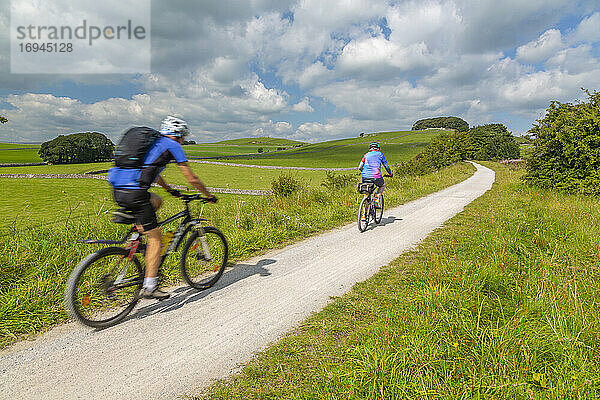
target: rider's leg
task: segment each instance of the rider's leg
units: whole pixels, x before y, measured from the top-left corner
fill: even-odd
[[[162,246],[162,235],[159,227],[152,229],[145,233],[147,237],[146,264],[146,278],[156,278],[158,274],[158,267],[160,260],[160,253]],[[163,201],[162,198],[154,193],[150,193],[150,202],[154,208],[155,211],[161,207]]]
[[[163,202],[162,198],[158,195],[154,193],[150,193],[150,201],[155,210],[158,210],[161,206]]]
[[[143,297],[162,300],[170,297],[169,293],[163,291],[158,288],[158,271],[161,259],[162,235],[157,220],[155,211],[162,205],[162,199],[153,193],[149,193],[147,206],[144,207],[143,218],[145,228],[144,233],[147,238],[146,255],[145,253],[146,268],[142,294]]]
[[[385,183],[384,185],[380,186],[377,191],[376,194],[376,199],[377,203],[375,204],[379,205],[380,203],[381,198],[381,194],[382,194],[385,188]]]
[[[159,228],[158,227],[145,232],[147,239],[147,245],[145,258],[146,262],[146,271],[145,278],[156,278],[158,274],[158,267],[160,260],[161,242],[162,236]]]

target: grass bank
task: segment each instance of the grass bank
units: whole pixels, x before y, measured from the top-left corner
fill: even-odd
[[[62,294],[67,277],[77,262],[97,247],[79,244],[78,240],[91,237],[117,238],[124,233],[125,228],[111,223],[109,214],[105,213],[112,204],[102,196],[78,206],[81,211],[76,219],[62,218],[55,224],[28,220],[25,214],[5,225],[0,240],[0,275],[0,346],[4,346],[20,336],[60,322],[66,319],[62,303]],[[217,205],[198,206],[195,212],[207,218],[224,232],[229,241],[232,260],[240,260],[263,250],[282,246],[293,241],[354,220],[359,199],[354,184],[334,190],[327,190],[322,187],[304,188],[288,197],[267,196],[263,197],[223,195]],[[397,177],[388,181],[386,196],[387,205],[400,204],[462,181],[473,173],[474,167],[468,164],[459,164],[422,177]],[[178,200],[158,191],[166,200],[159,214],[163,217],[180,211],[181,205]],[[171,257],[163,269],[167,280],[173,283],[177,281],[179,276],[177,257]]]
[[[357,284],[348,294],[336,299],[322,311],[309,318],[302,326],[260,354],[237,375],[213,386],[203,398],[220,399],[400,399],[469,398],[535,399],[598,398],[600,394],[600,272],[600,200],[529,188],[520,181],[522,173],[489,163],[497,171],[494,187],[425,240],[415,251],[404,254],[367,281]]]

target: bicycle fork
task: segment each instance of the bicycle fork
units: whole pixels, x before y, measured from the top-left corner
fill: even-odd
[[[202,259],[206,261],[211,261],[212,257],[204,229],[201,225],[197,225],[198,239],[200,243],[196,243],[192,246],[192,250],[196,251],[196,255],[199,260]],[[197,249],[200,247],[202,252]],[[218,265],[214,268],[218,269]]]

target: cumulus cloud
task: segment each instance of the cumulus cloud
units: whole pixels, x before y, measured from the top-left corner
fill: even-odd
[[[310,113],[314,112],[314,108],[310,105],[309,98],[305,97],[303,100],[293,105],[292,110],[297,112]]]
[[[518,59],[526,63],[533,63],[545,60],[550,57],[563,47],[562,35],[560,31],[556,29],[550,29],[545,32],[537,39],[517,48],[516,54]]]
[[[572,38],[575,42],[594,43],[600,42],[600,12],[596,12],[591,15],[583,19],[577,27],[574,33]]]

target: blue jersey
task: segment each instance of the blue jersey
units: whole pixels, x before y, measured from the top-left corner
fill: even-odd
[[[148,189],[152,185],[169,162],[173,160],[179,163],[187,161],[184,150],[178,142],[165,136],[160,136],[153,144],[148,151],[145,158],[143,167],[138,169],[128,169],[116,167],[111,168],[108,173],[108,180],[114,188],[125,189]]]
[[[382,177],[380,170],[382,165],[386,168],[387,171],[391,173],[389,166],[385,157],[380,151],[370,151],[364,155],[358,168],[361,169],[361,173],[362,177],[367,178],[372,178],[376,179]]]

